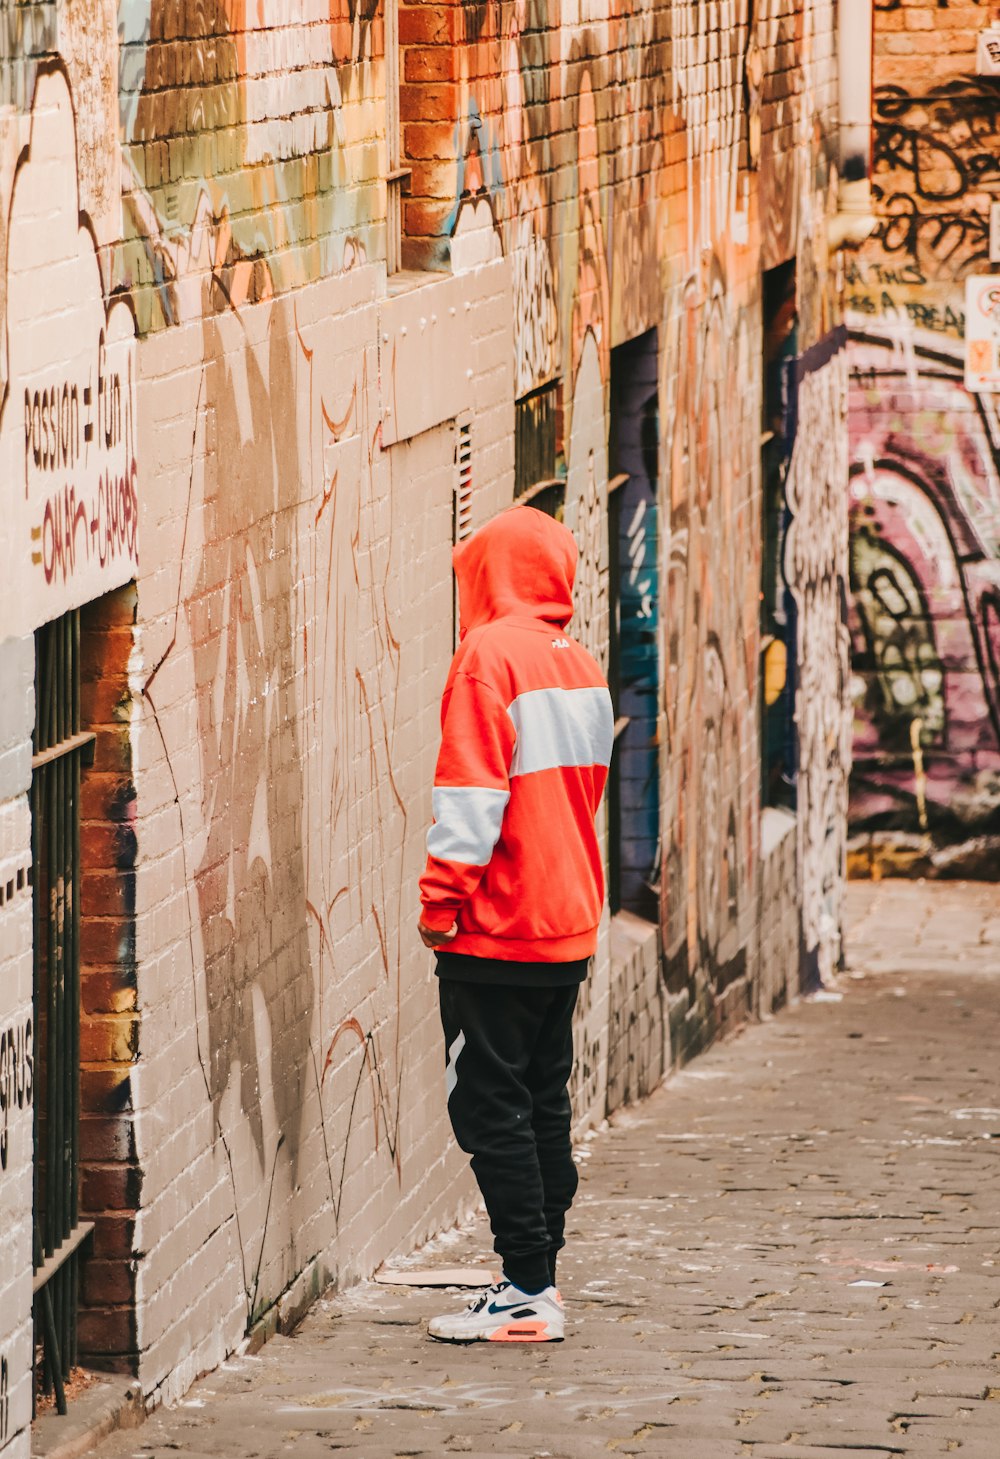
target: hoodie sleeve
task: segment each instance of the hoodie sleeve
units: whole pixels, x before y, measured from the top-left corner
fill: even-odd
[[[516,740],[515,726],[496,690],[460,670],[442,704],[442,737],[433,790],[433,823],[427,835],[428,862],[420,884],[423,923],[430,929],[446,932],[457,919],[462,906],[479,883],[499,837],[510,793],[509,770]]]

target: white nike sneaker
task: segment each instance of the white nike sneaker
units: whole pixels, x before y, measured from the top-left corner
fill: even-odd
[[[527,1295],[505,1279],[487,1289],[462,1312],[434,1317],[429,1321],[428,1332],[434,1339],[459,1343],[482,1341],[509,1342],[532,1342],[563,1341],[565,1328],[565,1313],[561,1296],[555,1287],[549,1286],[537,1295]]]

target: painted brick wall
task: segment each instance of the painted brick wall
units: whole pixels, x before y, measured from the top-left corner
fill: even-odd
[[[831,0],[735,0],[584,7],[556,24],[543,4],[399,4],[399,114],[410,187],[403,200],[403,273],[387,278],[387,76],[383,8],[348,18],[325,4],[89,4],[36,6],[31,27],[2,13],[0,171],[8,401],[0,426],[4,469],[27,490],[3,530],[0,590],[21,636],[73,603],[85,608],[85,698],[99,741],[85,784],[84,1201],[98,1228],[83,1283],[82,1333],[88,1357],[137,1371],[149,1403],[174,1398],[242,1341],[286,1325],[330,1278],[346,1283],[468,1208],[473,1184],[448,1135],[433,977],[413,930],[438,734],[438,700],[453,644],[450,566],[457,432],[470,431],[473,527],[513,501],[515,402],[537,387],[558,386],[560,510],[581,548],[576,630],[605,664],[614,612],[607,502],[611,350],[646,332],[656,336],[659,688],[647,731],[659,772],[660,850],[650,887],[656,922],[606,916],[576,1026],[575,1115],[581,1126],[640,1094],[713,1037],[798,991],[801,948],[831,963],[837,937],[805,868],[839,843],[819,815],[800,821],[795,849],[761,852],[759,745],[761,269],[795,257],[802,347],[822,348],[837,320],[836,271],[826,252],[836,77]],[[28,1419],[26,1255],[0,1281],[25,1296],[5,1338],[19,1445]],[[30,703],[8,737],[18,769],[1,811],[23,848]],[[801,440],[835,443],[840,418],[821,389],[802,392]],[[802,530],[821,530],[829,503],[803,494]],[[15,955],[21,1011],[31,996],[28,943]],[[30,1171],[2,1194],[25,1221]],[[824,607],[836,598],[837,565],[822,561]]]
[[[0,792],[0,1225],[6,1237],[0,1245],[0,1452],[24,1459],[30,1453],[31,1388],[31,1255],[33,1068],[31,835],[28,795],[31,773],[31,730],[34,720],[34,642],[30,637],[0,642]]]
[[[798,868],[797,863],[797,826],[795,817],[786,810],[768,806],[762,813],[760,908],[758,927],[760,974],[756,991],[758,1015],[765,1018],[776,1013],[794,999],[796,991],[795,980],[788,975],[798,964],[801,931],[797,909]]]
[[[412,934],[437,740],[438,699],[452,645],[450,559],[456,413],[473,413],[477,511],[511,460],[497,443],[510,416],[508,266],[497,260],[459,282],[444,278],[379,301],[376,270],[365,268],[244,309],[240,328],[222,311],[199,327],[155,336],[140,353],[143,444],[162,479],[183,483],[167,511],[155,503],[141,521],[152,573],[138,577],[140,651],[133,673],[138,811],[137,940],[141,1005],[140,1061],[133,1080],[142,1186],[139,1342],[146,1385],[167,1397],[230,1349],[246,1326],[273,1320],[273,1306],[290,1292],[353,1279],[469,1202],[469,1183],[446,1135],[434,993],[425,954]],[[447,334],[444,353],[461,367],[427,394],[408,341],[436,320]],[[403,412],[411,415],[404,440],[382,450],[378,425],[391,401],[393,433]],[[228,488],[233,472],[244,485],[238,501]]]
[[[851,326],[851,557],[855,764],[850,813],[857,871],[990,875],[1000,834],[1000,618],[997,576],[1000,553],[1000,460],[992,396],[971,394],[964,386],[965,283],[969,277],[997,272],[988,255],[989,212],[1000,178],[996,147],[1000,119],[994,82],[974,75],[977,34],[991,19],[990,7],[967,3],[942,7],[926,2],[877,8],[876,23],[873,155],[877,229],[847,268],[847,301]]]
[[[385,79],[382,7],[360,8],[356,21],[324,0],[268,5],[201,3],[181,7],[156,0],[151,5],[121,6],[118,84],[123,181],[124,239],[114,258],[114,277],[127,285],[143,330],[176,324],[186,313],[184,292],[209,287],[239,307],[369,257],[384,257]],[[212,264],[193,243],[212,234]],[[115,14],[114,0],[100,0],[94,8]]]
[[[539,6],[508,12],[492,6],[402,6],[404,152],[413,172],[403,251],[416,264],[445,268],[454,248],[466,248],[467,230],[492,228],[514,270],[515,381],[518,395],[561,375],[566,426],[566,520],[574,526],[587,562],[585,483],[590,462],[603,468],[609,358],[610,348],[652,327],[659,332],[662,490],[676,554],[665,587],[662,904],[665,964],[674,1004],[674,1044],[679,1056],[746,1012],[755,966],[758,777],[756,636],[759,583],[759,269],[796,257],[800,348],[826,338],[839,319],[835,270],[827,253],[826,220],[837,195],[835,6],[773,2],[756,8],[752,27],[746,5],[678,3],[576,17],[560,27]],[[836,935],[827,931],[820,957],[817,909],[803,925],[810,961],[828,972],[836,961]],[[714,526],[722,501],[732,529],[721,535]],[[840,877],[842,840],[834,836],[831,861]],[[726,583],[723,594],[705,593],[705,581]]]

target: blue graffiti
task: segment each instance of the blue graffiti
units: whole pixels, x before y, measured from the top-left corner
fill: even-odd
[[[660,671],[660,533],[657,493],[659,424],[657,382],[657,339],[655,330],[615,352],[613,368],[613,470],[629,478],[614,495],[616,527],[618,627],[617,678],[617,715],[628,721],[616,743],[619,807],[620,905],[655,920],[658,916],[656,884],[659,876],[660,820],[658,718]]]

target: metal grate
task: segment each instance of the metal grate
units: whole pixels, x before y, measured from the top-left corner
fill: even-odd
[[[54,1388],[59,1412],[66,1413],[64,1382],[77,1358],[78,1248],[93,1226],[79,1222],[79,1066],[80,1020],[79,936],[80,837],[80,768],[85,755],[92,752],[95,736],[80,729],[80,614],[75,610],[36,632],[36,716],[31,794],[34,928],[34,1242],[35,1352],[41,1351],[41,1384],[46,1393]]]
[[[456,446],[456,473],[454,523],[454,542],[458,542],[471,535],[472,525],[472,466],[471,425],[467,423],[459,424]]]
[[[524,499],[537,483],[551,483],[561,475],[558,469],[560,452],[559,432],[560,420],[560,402],[559,381],[553,381],[515,402],[515,500]]]
[[[472,535],[472,495],[473,489],[471,427],[470,422],[458,422],[455,450],[455,482],[453,502],[453,545]],[[457,648],[459,640],[459,621],[460,617],[457,581],[453,577],[453,646]]]

